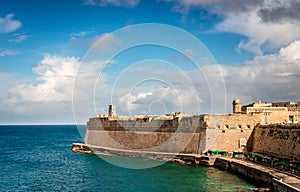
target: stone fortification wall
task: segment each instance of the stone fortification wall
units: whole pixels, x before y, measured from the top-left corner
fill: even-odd
[[[275,112],[271,113],[266,117],[267,119],[267,124],[273,124],[287,122],[289,121],[289,116],[292,115],[295,121],[298,121],[299,118],[298,111],[287,111],[285,112]]]
[[[91,118],[87,124],[87,129],[85,139],[85,144],[102,147],[129,150],[138,150],[160,152],[177,153],[181,152],[186,153],[201,154],[210,149],[216,149],[224,151],[231,151],[244,150],[240,143],[242,139],[248,141],[248,147],[255,152],[263,153],[284,158],[296,157],[300,160],[300,133],[298,128],[287,128],[283,126],[272,127],[268,126],[262,126],[255,128],[255,132],[252,133],[255,126],[259,123],[274,122],[279,123],[288,117],[288,114],[278,114],[272,114],[239,114],[217,115],[201,115],[190,117],[182,117],[180,120],[176,117],[170,120],[157,119],[148,121],[142,120],[124,120],[120,118],[110,118],[106,117],[98,118]]]
[[[201,128],[204,128],[205,126],[203,118],[203,114],[198,116],[188,117],[183,117],[179,122],[179,119],[175,117],[174,119],[170,120],[162,120],[158,119],[147,122],[142,120],[125,120],[116,118],[112,119],[106,118],[90,118],[87,124],[88,129],[93,130],[120,131],[144,132],[184,132],[188,133],[199,132]]]
[[[294,125],[261,125],[254,130],[253,135],[253,142],[249,150],[254,152],[266,154],[266,155],[281,158],[293,159],[299,161],[300,159],[300,127],[299,123]]]
[[[193,154],[198,154],[199,146],[199,141],[201,138],[201,133],[175,133],[177,134],[166,132],[140,132],[138,133],[126,131],[109,131],[93,130],[89,130],[90,133],[87,138],[87,144],[96,146],[116,149],[129,150],[151,151],[154,152],[179,153],[179,152]]]
[[[87,129],[85,139],[85,144],[102,147],[126,150],[134,150],[173,153],[180,153],[178,152],[193,154],[198,154],[200,149],[201,138],[203,139],[205,132],[202,116],[196,116],[192,117],[183,117],[179,122],[176,118],[172,120],[153,120],[149,122],[124,120],[120,119],[97,118],[91,118],[87,124]]]
[[[227,151],[233,151],[242,150],[242,148],[240,145],[240,139],[245,138],[243,139],[247,140],[250,138],[252,131],[251,129],[245,130],[241,130],[234,129],[230,130],[226,130],[222,132],[219,133],[217,137],[209,148],[209,149],[213,150],[218,149],[216,150]],[[213,135],[210,137],[214,137],[214,135]]]
[[[208,124],[207,122],[208,128],[225,129],[253,129],[257,124],[262,122],[264,119],[262,115],[260,114],[229,114],[225,115],[205,115],[207,116]]]

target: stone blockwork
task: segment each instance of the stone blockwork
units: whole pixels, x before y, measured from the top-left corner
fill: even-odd
[[[231,151],[242,150],[242,148],[238,145],[240,144],[239,140],[243,138],[247,140],[248,140],[252,132],[251,128],[247,130],[226,130],[220,133],[213,143],[209,148],[210,149],[217,149],[223,151]]]
[[[282,159],[284,158],[293,160],[300,161],[300,124],[290,125],[280,125],[276,124],[274,125],[261,125],[253,130],[253,142],[250,147],[251,147],[250,151],[264,154]]]
[[[253,129],[253,127],[262,122],[264,118],[263,117],[261,114],[229,114],[225,115],[206,115],[207,117],[207,126],[208,128],[225,129]]]
[[[204,128],[203,119],[201,116],[195,116],[193,117],[183,118],[179,121],[178,119],[168,120],[154,120],[149,122],[125,120],[110,120],[107,118],[91,118],[87,124],[86,136],[85,137],[85,144],[96,146],[125,150],[134,150],[173,153],[183,153],[196,154],[201,153],[203,149],[199,147],[205,133],[206,129]]]
[[[153,152],[179,153],[198,154],[199,146],[199,141],[201,138],[201,133],[179,133],[155,132],[152,133],[148,132],[141,132],[137,133],[128,131],[107,131],[95,130],[91,130],[87,138],[87,144],[95,146],[126,150],[152,151]]]

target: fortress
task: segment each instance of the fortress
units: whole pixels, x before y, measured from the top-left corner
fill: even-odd
[[[265,103],[259,101],[248,105],[242,106],[241,99],[235,99],[232,104],[233,108],[233,114],[201,114],[192,116],[183,114],[179,112],[157,116],[135,116],[131,117],[117,116],[115,105],[110,105],[108,114],[100,114],[88,120],[86,130],[84,143],[73,143],[72,148],[74,152],[108,155],[128,156],[160,159],[169,161],[173,161],[207,165],[213,166],[240,174],[260,182],[263,182],[275,192],[287,191],[296,192],[300,192],[300,124],[298,124],[299,117],[300,103],[287,102]],[[217,153],[217,156],[212,154]]]
[[[96,117],[90,118],[87,123],[86,132],[83,144],[73,144],[72,151],[83,152],[88,152],[111,155],[118,155],[141,156],[157,158],[162,158],[182,154],[201,155],[211,150],[216,150],[229,152],[238,151],[243,151],[250,147],[252,151],[259,146],[254,144],[252,137],[254,133],[253,130],[260,125],[279,124],[285,125],[298,123],[300,103],[286,102],[268,103],[264,103],[260,101],[247,105],[243,106],[240,98],[233,101],[233,114],[201,114],[192,116],[183,114],[179,112],[157,116],[135,116],[131,117],[117,116],[115,105],[110,105],[108,115],[100,114]],[[299,153],[297,157],[300,161]],[[273,153],[276,153],[277,148]]]

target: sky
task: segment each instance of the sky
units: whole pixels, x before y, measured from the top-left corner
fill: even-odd
[[[300,0],[140,0],[42,0],[25,0],[21,1],[11,0],[0,0],[0,124],[84,124],[89,118],[101,113],[107,114],[108,104],[116,104],[118,115],[156,115],[178,111],[191,115],[202,113],[232,113],[232,99],[240,98],[245,105],[258,100],[265,102],[282,101],[299,101],[300,90],[298,84],[300,77]]]

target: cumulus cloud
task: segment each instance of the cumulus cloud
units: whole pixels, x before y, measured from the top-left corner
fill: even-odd
[[[257,55],[263,55],[262,46],[269,50],[280,48],[287,45],[293,41],[299,39],[300,35],[297,31],[300,31],[300,25],[288,22],[284,23],[266,23],[262,22],[260,17],[258,16],[257,12],[245,12],[247,13],[235,14],[227,14],[222,22],[216,25],[216,29],[217,31],[234,33],[246,36],[248,38],[240,42],[238,46],[239,49],[243,49],[251,52]]]
[[[300,31],[300,19],[299,14],[300,2],[296,0],[250,0],[252,1],[244,0],[185,0],[181,1],[177,0],[166,0],[168,1],[175,2],[174,9],[187,15],[190,9],[200,8],[208,11],[208,13],[218,15],[222,20],[214,26],[217,32],[224,32],[233,33],[245,36],[246,38],[239,43],[238,48],[240,50],[245,50],[253,53],[257,55],[262,55],[264,51],[274,50],[288,45],[295,40],[300,39],[300,34],[297,32]]]
[[[82,3],[82,5],[90,6],[94,6],[99,5],[97,6],[105,7],[109,5],[115,6],[117,7],[121,7],[132,8],[136,7],[139,3],[139,0],[84,0]]]
[[[232,113],[232,108],[231,103],[234,98],[240,98],[244,104],[251,103],[259,99],[267,102],[278,101],[299,101],[300,91],[298,87],[298,82],[300,75],[300,41],[295,41],[288,46],[280,49],[277,53],[260,56],[256,56],[253,60],[245,62],[242,66],[220,65],[205,65],[196,70],[190,71],[182,71],[154,72],[158,75],[156,79],[162,78],[170,83],[146,87],[142,86],[134,87],[127,81],[128,88],[123,90],[119,89],[116,91],[114,103],[117,104],[119,114],[133,115],[136,114],[152,115],[161,112],[165,112],[180,111],[191,114],[198,113]],[[156,103],[157,110],[153,109],[153,103]],[[192,82],[188,83],[185,78],[188,77]],[[225,83],[225,95],[222,87]],[[138,73],[135,76],[138,80],[140,75]],[[144,78],[148,75],[143,74]],[[201,76],[202,73],[206,76]],[[127,78],[131,75],[129,73]]]
[[[261,8],[258,12],[263,22],[268,22],[281,23],[292,22],[299,23],[300,14],[299,9],[300,11],[300,2],[296,0],[286,2],[281,0],[282,1],[276,0],[278,1],[271,1],[273,2],[269,4],[271,5]]]
[[[90,117],[95,115],[95,104],[99,113],[107,112],[107,106],[110,102],[117,104],[118,114],[122,115],[149,114],[159,114],[164,112],[181,111],[185,113],[217,113],[232,112],[231,103],[233,98],[241,98],[244,104],[251,103],[256,100],[260,99],[264,101],[299,101],[300,92],[297,83],[300,76],[300,41],[294,41],[289,45],[280,49],[277,53],[258,56],[240,66],[222,65],[205,65],[193,71],[184,71],[170,68],[170,64],[163,67],[161,62],[156,64],[152,61],[130,68],[122,74],[114,84],[109,78],[112,74],[105,70],[97,80],[99,70],[108,62],[95,61],[78,70],[81,75],[75,77],[80,62],[78,58],[70,57],[59,57],[51,55],[46,55],[39,64],[33,67],[33,71],[37,76],[34,82],[15,86],[9,90],[10,96],[0,102],[0,119],[7,118],[8,114],[15,118],[35,120],[37,116],[46,121],[52,118],[62,121],[62,117],[72,119],[72,90],[76,80],[75,94],[73,101],[77,102],[78,111],[74,111],[81,118],[80,122],[84,122]],[[227,99],[225,102],[222,89],[223,83],[225,83]],[[224,101],[227,107],[224,111]],[[3,79],[8,78],[4,73]]]
[[[7,33],[15,31],[21,27],[22,25],[22,23],[21,22],[17,20],[13,20],[14,14],[7,14],[4,18],[0,17],[0,33]]]
[[[18,79],[14,78],[6,81],[16,82],[5,88],[7,90],[6,94],[1,94],[0,111],[0,122],[5,123],[68,123],[72,122],[72,107],[71,102],[74,79],[79,63],[78,58],[70,57],[63,58],[50,55],[46,55],[32,70],[37,77],[28,83],[24,83],[24,79]]]
[[[0,104],[0,122],[4,122],[13,123],[17,117],[18,122],[41,123],[39,122],[50,123],[69,123],[74,122],[73,109],[72,104],[76,103],[81,108],[76,108],[75,113],[80,113],[80,119],[76,119],[78,123],[83,123],[94,114],[84,113],[89,110],[93,110],[94,106],[89,104],[91,100],[93,104],[94,97],[93,92],[95,84],[94,79],[97,78],[99,71],[107,62],[101,61],[97,61],[82,64],[80,59],[75,57],[60,57],[53,55],[45,55],[43,59],[31,69],[36,76],[36,78],[23,84],[24,80],[14,81],[15,83],[8,86],[1,86],[8,90],[5,94],[0,94],[1,101]],[[0,79],[11,82],[13,80],[8,80],[8,75],[0,73]],[[101,80],[105,81],[105,74],[102,74]],[[74,86],[76,81],[76,88]]]
[[[120,97],[116,101],[117,105],[121,114],[125,114],[129,116],[140,114],[145,115],[158,115],[166,113],[170,113],[175,111],[179,111],[187,113],[199,113],[199,106],[200,98],[197,98],[195,94],[192,93],[191,88],[187,86],[185,87],[170,87],[166,86],[150,87],[146,88],[149,90],[140,90],[134,93],[130,93]]]
[[[72,90],[76,73],[79,66],[79,59],[72,57],[68,57],[64,58],[48,55],[40,62],[40,63],[33,68],[33,72],[38,76],[35,84],[22,84],[12,88],[9,92],[13,96],[12,101],[21,101],[40,102],[63,101],[70,101],[72,94]]]
[[[300,61],[299,57],[300,45],[300,41],[295,41],[288,46],[280,49],[278,53],[255,57],[252,61],[249,61],[240,66],[236,67],[225,65],[220,65],[221,70],[226,84],[227,93],[229,100],[238,97],[247,103],[252,102],[255,100],[261,99],[265,101],[298,101],[300,93],[297,82],[300,76]],[[206,68],[208,72],[212,70],[213,66]]]

